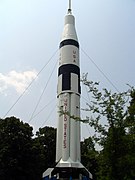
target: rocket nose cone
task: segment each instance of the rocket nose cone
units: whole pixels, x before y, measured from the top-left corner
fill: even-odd
[[[66,39],[73,39],[77,41],[78,41],[78,40],[75,28],[75,19],[73,15],[71,14],[67,14],[65,17],[65,21],[64,30],[62,36],[62,40],[61,41],[65,40]]]
[[[76,25],[75,24],[75,19],[73,15],[69,14],[65,16],[65,25],[68,24]]]

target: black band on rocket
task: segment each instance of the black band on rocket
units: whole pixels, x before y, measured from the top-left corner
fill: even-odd
[[[80,68],[77,66],[73,64],[66,64],[61,66],[60,66],[58,70],[58,76],[62,74],[69,73],[73,73],[78,75],[79,77],[80,75]]]
[[[59,49],[60,48],[66,45],[71,45],[75,46],[79,48],[79,43],[76,41],[72,39],[68,39],[63,41],[60,43]]]
[[[81,93],[80,82],[80,68],[77,66],[73,64],[67,64],[60,66],[58,71],[58,75],[59,77],[62,73],[62,91],[67,90],[71,90],[71,73],[77,74],[78,76],[78,93]]]

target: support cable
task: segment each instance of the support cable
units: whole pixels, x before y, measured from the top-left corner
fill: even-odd
[[[57,49],[50,58],[47,62],[41,69],[37,74],[36,76],[25,89],[22,93],[16,100],[13,104],[5,114],[3,117],[4,119],[8,114],[18,102],[23,96],[26,92],[31,86],[33,84],[36,79],[44,69],[46,67],[56,54],[58,50],[59,49]]]
[[[41,126],[42,128],[45,124],[47,122],[54,111],[55,108],[56,110],[56,103],[54,107],[53,107],[45,121],[41,124]]]
[[[81,48],[82,51],[88,58],[95,66],[99,71],[107,80],[113,87],[118,93],[119,91],[118,89],[111,81],[105,74],[98,66],[90,56]]]
[[[46,83],[42,93],[41,94],[35,107],[30,118],[28,122],[30,123],[33,118],[36,111],[42,98],[42,96],[43,96],[46,89],[48,85],[48,83],[49,83],[55,69],[57,64],[57,60],[56,63],[55,63],[51,73],[48,79],[47,83]]]
[[[50,102],[43,107],[39,112],[34,115],[32,119],[36,118],[41,112],[53,102],[54,102],[55,98],[53,98]]]

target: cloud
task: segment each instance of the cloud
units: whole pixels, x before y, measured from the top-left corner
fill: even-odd
[[[14,88],[17,93],[21,94],[28,86],[33,79],[36,78],[37,74],[38,73],[34,70],[30,71],[18,72],[14,70],[13,70],[8,73],[9,74],[3,75],[5,74],[0,73],[0,93],[5,94],[6,96],[6,92],[4,92],[10,88]]]

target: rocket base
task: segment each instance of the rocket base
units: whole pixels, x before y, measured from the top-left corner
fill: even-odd
[[[59,163],[53,168],[48,168],[43,174],[43,180],[53,179],[66,180],[70,179],[71,180],[92,180],[92,175],[82,164],[78,162],[79,163]]]

